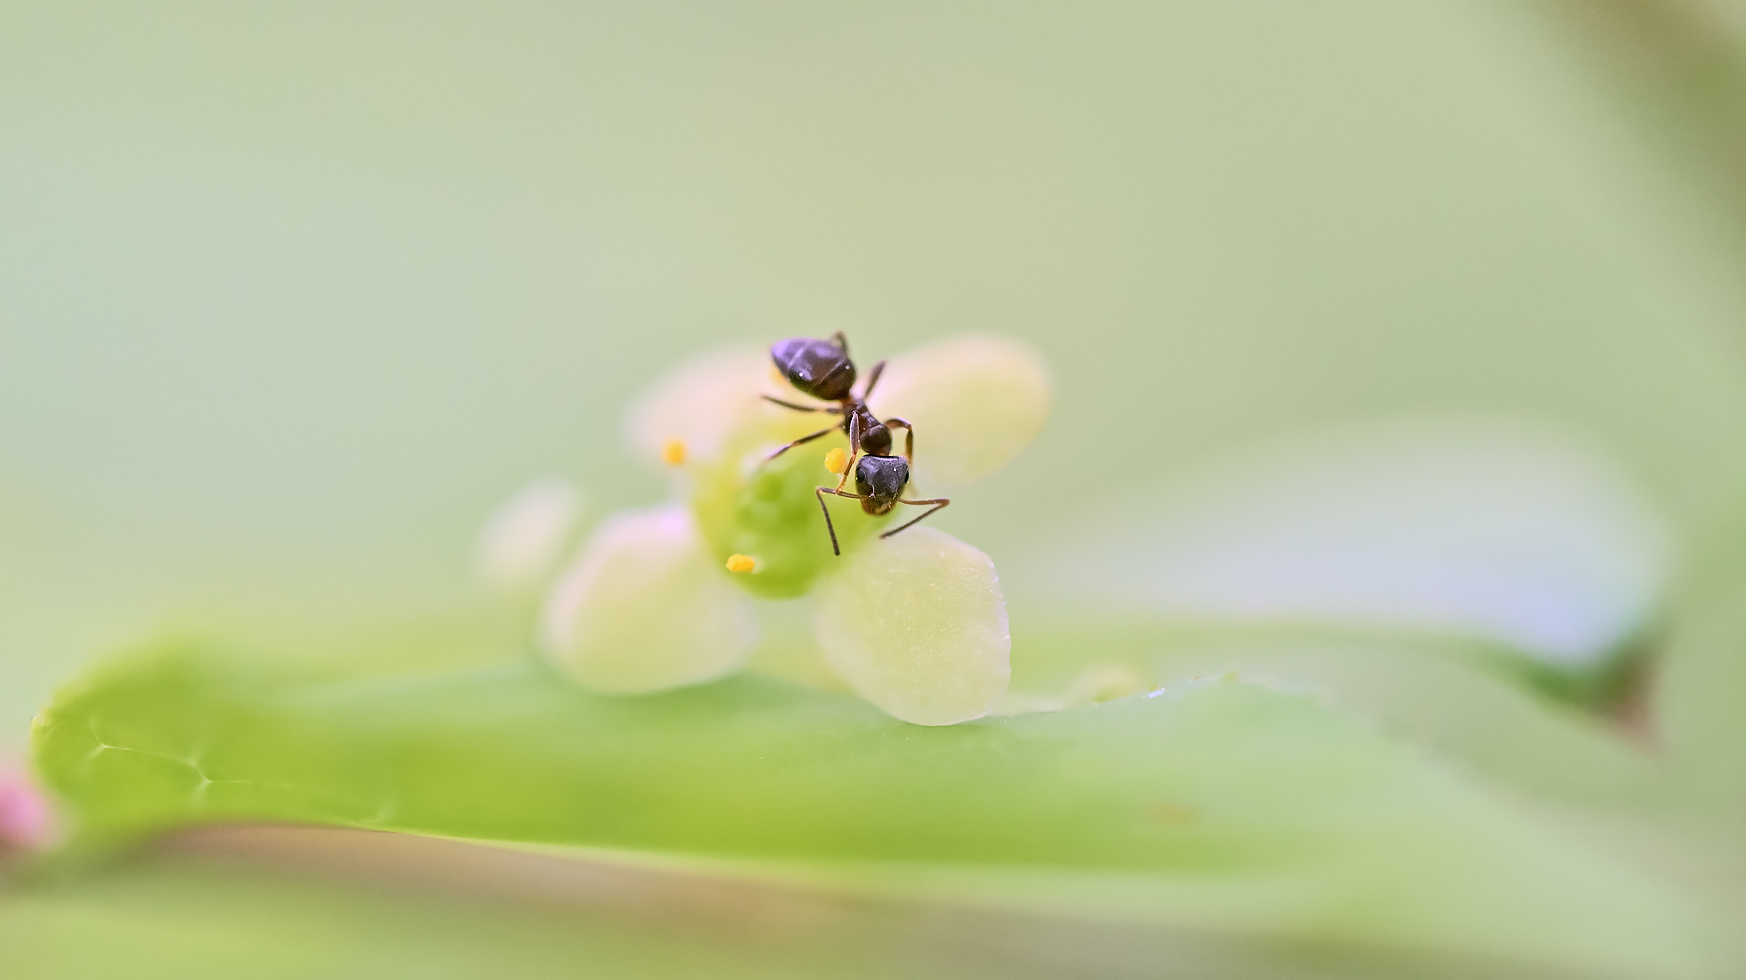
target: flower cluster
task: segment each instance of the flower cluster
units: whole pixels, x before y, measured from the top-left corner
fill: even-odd
[[[834,556],[815,488],[836,485],[851,447],[839,430],[771,459],[776,448],[830,425],[836,416],[795,412],[762,399],[765,394],[797,399],[763,350],[718,353],[678,368],[645,394],[630,412],[626,434],[637,455],[672,472],[673,499],[663,506],[608,515],[557,575],[543,602],[539,638],[542,650],[567,676],[591,691],[631,695],[709,681],[745,667],[760,643],[760,606],[810,595],[817,654],[841,682],[892,716],[918,724],[951,724],[985,715],[1007,690],[1010,642],[1004,601],[994,567],[983,552],[926,523],[882,539],[894,515],[868,516],[853,499],[828,497],[842,555]],[[974,336],[940,342],[891,360],[869,402],[880,416],[911,420],[916,432],[910,498],[953,490],[990,475],[1024,450],[1050,412],[1051,384],[1046,365],[1034,350],[1009,339]],[[525,496],[494,520],[486,544],[501,577],[526,577],[512,559],[519,553],[545,560],[550,550],[527,542],[555,537],[556,511],[576,511],[549,491]]]

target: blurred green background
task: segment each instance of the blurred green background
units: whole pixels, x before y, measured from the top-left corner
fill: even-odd
[[[941,516],[941,525],[987,549],[1021,595],[1040,540],[1068,540],[1081,516],[1137,500],[1228,448],[1358,420],[1467,411],[1550,420],[1608,452],[1689,551],[1746,481],[1746,353],[1741,16],[1721,1],[1597,3],[908,4],[90,4],[0,4],[0,751],[22,752],[31,713],[84,663],[153,635],[216,631],[286,648],[413,622],[470,621],[479,608],[468,565],[477,522],[506,493],[536,476],[572,475],[600,509],[646,501],[663,492],[621,449],[622,406],[673,360],[710,344],[843,329],[867,357],[964,330],[1009,332],[1043,348],[1058,372],[1058,414],[1030,456]],[[447,906],[390,911],[327,885],[238,884],[236,872],[170,857],[91,885],[40,921],[9,911],[5,930],[91,930],[150,947],[169,933],[137,918],[142,907],[179,926],[263,887],[295,917],[339,901],[383,920],[376,975],[466,967],[391,952],[456,916],[504,948],[575,952],[560,939],[522,939]]]

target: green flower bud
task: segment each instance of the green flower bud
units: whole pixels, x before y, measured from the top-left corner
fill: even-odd
[[[735,555],[749,556],[755,563],[755,570],[732,577],[756,596],[783,599],[807,594],[821,573],[842,560],[833,553],[816,490],[819,486],[836,487],[839,477],[825,468],[825,456],[832,448],[847,449],[847,439],[840,431],[793,448],[772,460],[769,455],[791,440],[835,422],[836,415],[805,416],[791,413],[757,420],[728,438],[724,454],[696,466],[692,505],[699,526],[720,567]],[[857,501],[825,494],[840,546],[846,557],[889,520],[891,515],[876,517],[863,513]]]

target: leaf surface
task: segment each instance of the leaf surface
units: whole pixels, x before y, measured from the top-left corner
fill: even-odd
[[[299,821],[523,843],[621,849],[844,888],[958,899],[1237,933],[1423,951],[1453,950],[1568,967],[1663,973],[1694,970],[1704,948],[1690,912],[1670,891],[1583,848],[1536,817],[1309,698],[1233,681],[1213,681],[1071,711],[1003,717],[939,729],[904,725],[857,700],[748,677],[634,700],[589,696],[533,663],[423,675],[351,678],[315,675],[187,648],[117,663],[63,694],[37,721],[37,764],[91,838],[115,838],[188,823],[234,820]]]

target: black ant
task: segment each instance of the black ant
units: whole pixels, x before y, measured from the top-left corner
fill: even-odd
[[[766,395],[764,399],[792,410],[842,415],[842,422],[792,441],[768,457],[773,460],[787,450],[840,430],[849,436],[850,454],[836,488],[819,487],[814,491],[824,515],[834,554],[841,554],[824,494],[859,499],[864,512],[874,516],[887,514],[898,504],[933,507],[914,519],[879,536],[887,539],[950,504],[949,498],[921,500],[900,499],[909,481],[914,439],[913,425],[900,417],[879,421],[866,404],[886,365],[883,360],[874,365],[859,397],[852,392],[858,373],[849,353],[845,336],[839,331],[828,340],[797,338],[780,341],[770,349],[775,366],[793,386],[809,396],[838,404],[821,407],[800,405]],[[905,429],[905,445],[902,457],[892,455],[892,428]],[[853,472],[858,493],[849,493],[841,489]]]

